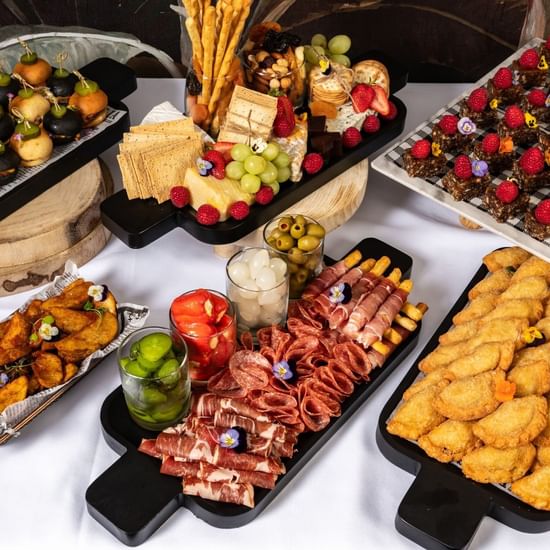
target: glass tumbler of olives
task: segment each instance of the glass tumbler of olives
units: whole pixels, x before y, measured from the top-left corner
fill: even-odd
[[[191,400],[191,384],[188,366],[188,355],[186,343],[182,337],[166,328],[153,326],[139,329],[127,336],[117,351],[117,358],[124,396],[130,416],[136,424],[143,428],[154,431],[160,431],[178,422],[188,414]]]
[[[299,214],[287,214],[273,219],[266,224],[263,233],[264,245],[271,253],[275,254],[287,263],[289,274],[289,290],[291,299],[298,299],[307,284],[321,272],[323,267],[323,257],[325,230],[322,225],[312,218]]]

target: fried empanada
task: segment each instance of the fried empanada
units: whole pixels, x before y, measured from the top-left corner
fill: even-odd
[[[482,324],[495,319],[514,318],[527,318],[530,325],[534,324],[541,319],[543,311],[543,306],[541,300],[531,299],[513,299],[511,300],[507,300],[498,304],[495,309],[481,319]]]
[[[59,385],[63,379],[63,365],[61,359],[56,355],[46,352],[38,352],[34,358],[32,366],[32,369],[41,386],[45,388],[50,388]]]
[[[540,396],[528,396],[510,400],[503,403],[493,412],[476,423],[473,428],[474,434],[478,437],[487,445],[502,449],[515,447],[526,444],[532,441],[542,432],[548,421],[548,407],[547,400]]]
[[[531,276],[517,281],[509,286],[500,296],[498,300],[500,302],[513,299],[524,299],[522,298],[544,300],[548,295],[548,284],[544,276]]]
[[[444,371],[447,369],[439,369],[430,373],[418,380],[405,391],[403,395],[403,400],[407,400],[417,393],[431,386],[437,385],[441,390],[448,383],[449,379],[448,374]]]
[[[544,428],[534,441],[535,445],[540,446],[550,446],[550,398],[547,396],[548,408],[548,412],[546,424]]]
[[[429,373],[445,366],[462,356],[466,352],[468,345],[463,342],[458,342],[458,343],[446,345],[440,345],[419,362],[419,370],[425,373]]]
[[[486,265],[490,272],[494,272],[502,268],[509,267],[517,268],[524,262],[531,257],[530,253],[516,246],[496,250],[486,255],[483,259],[483,263]]]
[[[28,377],[23,375],[12,380],[2,387],[0,387],[0,413],[4,411],[9,405],[16,403],[26,398],[29,384]]]
[[[489,275],[474,286],[468,293],[468,297],[471,301],[482,294],[491,293],[501,293],[509,286],[512,279],[513,271],[506,268],[502,268]]]
[[[506,319],[495,319],[486,323],[481,325],[477,336],[468,341],[473,348],[484,343],[495,342],[513,342],[517,350],[526,345],[523,339],[523,334],[530,324],[526,318],[508,318]]]
[[[468,354],[454,361],[442,369],[452,379],[457,379],[475,375],[498,368],[506,371],[512,362],[514,356],[515,346],[513,342],[491,342],[479,346]]]
[[[389,433],[411,440],[416,440],[421,436],[427,433],[443,422],[446,419],[433,408],[433,402],[434,398],[440,390],[438,385],[427,387],[427,388],[417,393],[401,404],[387,424],[387,429]]]
[[[531,363],[542,360],[548,360],[550,357],[550,342],[539,346],[525,348],[515,353],[514,359],[512,363],[512,367],[514,367],[525,364]]]
[[[439,413],[449,419],[467,421],[481,418],[494,411],[500,404],[495,395],[496,385],[499,380],[504,380],[504,371],[495,370],[455,380],[445,387],[433,400],[433,407]]]
[[[541,446],[537,447],[537,461],[540,466],[550,466],[550,446]]]
[[[78,279],[63,289],[62,293],[44,301],[42,305],[42,310],[49,312],[51,307],[61,307],[77,309],[82,309],[84,305],[90,298],[88,294],[88,289],[93,283],[80,279]]]
[[[481,483],[508,483],[518,479],[525,475],[533,463],[536,455],[536,451],[534,445],[527,444],[522,446],[506,449],[499,449],[489,446],[484,446],[474,450],[464,456],[461,463],[463,472],[465,476]]]
[[[467,453],[481,445],[481,441],[473,434],[472,427],[473,423],[453,420],[447,420],[432,430],[427,434],[418,439],[419,446],[430,456],[441,462],[447,462],[458,461]]]
[[[547,262],[535,256],[532,256],[521,264],[513,275],[512,280],[513,283],[528,277],[535,276],[543,276],[550,283],[550,263]]]
[[[517,366],[511,369],[507,375],[507,379],[516,384],[516,388],[515,397],[524,397],[530,395],[542,395],[550,391],[550,362],[543,360],[538,361]]]
[[[49,313],[55,318],[55,325],[63,332],[69,334],[79,331],[97,319],[99,315],[95,312],[89,311],[82,311],[61,307],[49,307]]]
[[[470,301],[467,306],[453,317],[453,322],[455,325],[459,325],[475,319],[479,319],[490,312],[495,308],[500,295],[497,293],[487,293],[479,296]]]
[[[455,326],[453,326],[450,330],[439,337],[439,343],[442,345],[447,345],[457,343],[472,338],[477,334],[480,324],[480,319],[475,319]]]
[[[550,511],[550,466],[544,466],[539,468],[533,473],[514,482],[511,487],[511,491],[519,497],[523,501],[538,509]]]
[[[20,359],[30,352],[29,339],[31,333],[32,327],[31,323],[19,312],[15,312],[11,318],[0,341],[0,365],[4,365]]]
[[[538,330],[540,330],[545,337],[547,341],[550,341],[550,317],[546,317],[541,319],[535,325]]]

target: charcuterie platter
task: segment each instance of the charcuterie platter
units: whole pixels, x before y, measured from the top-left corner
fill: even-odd
[[[198,517],[215,527],[226,528],[238,527],[252,521],[280,492],[321,448],[347,421],[410,352],[415,346],[418,330],[399,343],[383,366],[369,372],[368,381],[357,385],[341,404],[341,412],[319,430],[302,433],[298,438],[295,454],[288,455],[279,462],[285,473],[277,477],[272,489],[258,488],[255,492],[254,502],[245,505],[213,501],[183,493],[179,479],[160,474],[158,460],[138,451],[139,446],[143,451],[147,441],[154,443],[155,434],[139,427],[130,419],[121,388],[117,389],[106,398],[101,411],[101,421],[107,443],[123,456],[88,488],[86,496],[89,513],[107,529],[123,542],[130,545],[142,544],[180,506],[186,507]],[[363,256],[390,257],[395,268],[407,277],[412,267],[412,257],[374,238],[362,240],[353,250],[361,252]],[[227,373],[215,376],[217,386],[223,385]],[[170,441],[174,436],[174,432],[167,431],[163,437]],[[257,352],[239,351],[241,358]],[[332,264],[333,260],[326,258],[327,265]],[[243,458],[253,456],[244,452]]]

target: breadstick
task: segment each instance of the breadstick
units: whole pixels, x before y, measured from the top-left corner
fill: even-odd
[[[213,62],[215,42],[215,7],[209,6],[204,15],[204,19],[202,37],[203,57],[202,70],[203,68],[202,85],[202,92],[199,102],[208,105],[211,96],[213,72]]]
[[[358,267],[362,272],[366,272],[371,271],[374,267],[377,261],[373,258],[369,258],[361,263]]]
[[[378,260],[371,270],[372,273],[377,276],[381,276],[388,268],[390,266],[391,262],[390,258],[386,256],[382,256],[382,257],[378,259]]]
[[[231,6],[224,8],[220,31],[218,35],[216,50],[216,54],[214,63],[213,76],[214,79],[218,78],[220,70],[229,38],[229,34],[231,27],[231,23],[234,13],[234,12]]]
[[[371,347],[386,358],[389,354],[390,352],[390,348],[386,344],[381,341],[377,341],[373,343]]]
[[[402,281],[399,286],[399,289],[403,290],[405,292],[410,293],[412,289],[413,285],[413,282],[409,279]]]
[[[398,285],[401,278],[402,274],[401,270],[398,268],[396,268],[392,270],[392,272],[388,275],[388,279],[391,281],[396,285]]]
[[[185,26],[192,44],[193,56],[193,69],[199,78],[203,71],[202,65],[203,55],[203,49],[199,29],[197,24],[197,20],[193,17],[187,17],[185,21]]]
[[[199,11],[198,6],[196,2],[196,0],[182,0],[182,2],[185,8],[188,17],[192,17],[197,21],[199,17]]]

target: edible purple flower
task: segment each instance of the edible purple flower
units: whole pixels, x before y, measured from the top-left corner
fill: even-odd
[[[488,172],[488,163],[482,160],[473,160],[472,163],[472,172],[475,176],[480,177],[484,177]]]
[[[350,302],[351,297],[351,286],[346,283],[341,283],[332,287],[331,286],[329,299],[331,303],[336,304],[344,303],[343,304]]]
[[[226,431],[219,436],[219,442],[220,446],[225,448],[234,449],[239,446],[240,440],[240,432],[233,428],[231,428]]]
[[[5,373],[1,373],[0,376],[0,387],[2,387],[6,385],[9,381],[9,378],[7,374]]]
[[[512,81],[513,85],[518,85],[519,83],[519,71],[515,70],[514,72],[513,70],[513,77]]]
[[[213,167],[212,163],[207,160],[202,158],[203,157],[199,157],[198,159],[197,157],[196,165],[200,175],[203,176],[207,176],[209,172]]]
[[[460,133],[464,135],[470,135],[476,131],[476,125],[470,118],[466,117],[462,117],[458,122],[457,126]]]
[[[283,360],[275,363],[272,368],[272,372],[277,379],[284,380],[289,380],[294,377],[294,373],[291,367],[288,362]]]
[[[23,134],[19,133],[14,133],[12,137],[13,137],[13,139],[17,141],[21,141],[23,138]]]
[[[11,101],[15,96],[15,94],[14,94],[10,92],[10,93],[7,94],[8,99]]]

